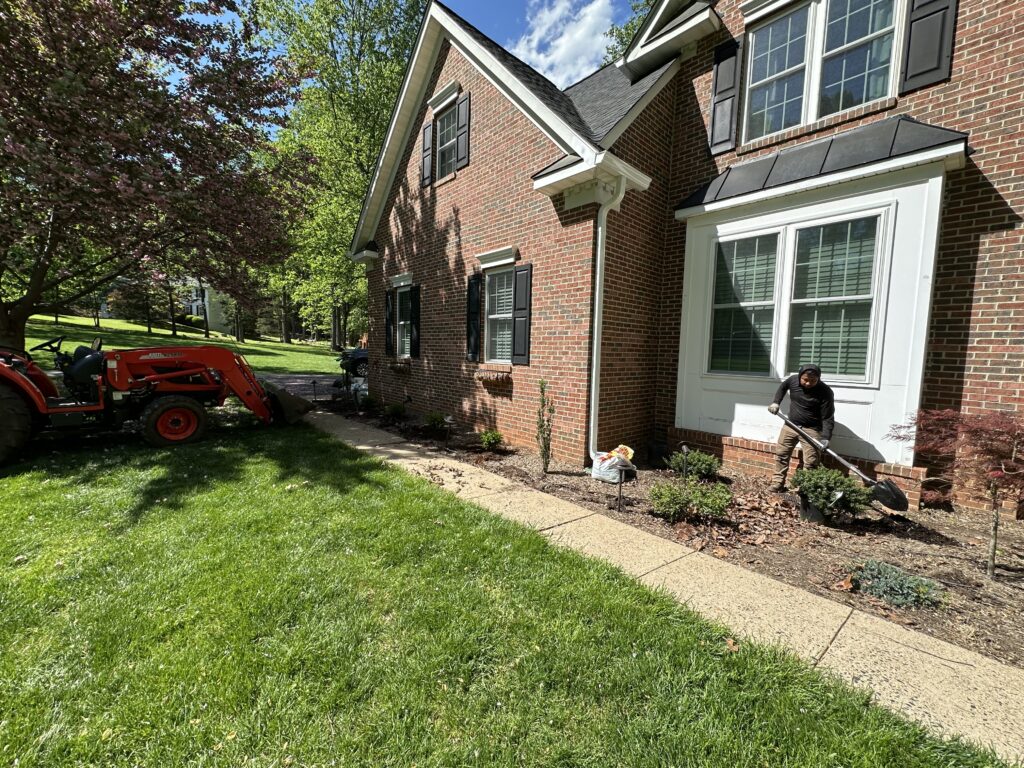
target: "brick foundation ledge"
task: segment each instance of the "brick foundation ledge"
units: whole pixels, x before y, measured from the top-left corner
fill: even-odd
[[[680,442],[684,442],[692,448],[714,454],[722,460],[723,468],[737,470],[760,476],[770,476],[774,470],[774,457],[775,443],[720,435],[694,430],[671,428],[667,434],[669,449],[675,451]],[[925,468],[886,463],[876,463],[860,459],[850,459],[852,463],[868,475],[878,480],[890,479],[906,493],[912,509],[919,509],[922,484],[927,472]],[[824,465],[846,472],[845,468],[826,456]],[[798,466],[797,451],[790,465],[790,477]]]

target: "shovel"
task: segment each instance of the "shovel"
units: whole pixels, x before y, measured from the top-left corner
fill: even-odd
[[[778,412],[777,415],[792,429],[801,437],[820,450],[832,457],[845,467],[857,475],[871,490],[872,498],[884,506],[898,512],[908,511],[909,502],[903,491],[891,480],[876,481],[869,477],[854,465],[840,456],[830,448],[822,448],[821,444],[793,422],[783,412]]]

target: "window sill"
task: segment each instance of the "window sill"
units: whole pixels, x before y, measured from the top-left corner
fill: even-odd
[[[496,382],[511,381],[512,375],[512,368],[511,364],[485,363],[479,365],[474,374],[474,378],[480,381],[491,382]]]
[[[898,102],[897,97],[889,97],[884,99],[878,100],[835,114],[831,115],[808,124],[794,127],[787,130],[748,142],[738,147],[736,151],[737,156],[742,156],[761,149],[783,143],[867,116],[890,110],[896,106]]]
[[[458,173],[454,171],[446,176],[441,178],[434,182],[434,187],[439,187],[455,179]]]
[[[411,371],[411,358],[402,358],[389,361],[388,365],[389,369],[397,373],[407,373]]]

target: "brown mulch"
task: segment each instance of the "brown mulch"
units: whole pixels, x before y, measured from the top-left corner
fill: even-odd
[[[1024,522],[1004,519],[1000,529],[998,565],[994,582],[985,575],[990,523],[989,515],[963,511],[924,510],[887,515],[881,507],[858,516],[817,524],[799,519],[797,497],[769,492],[769,479],[732,473],[720,479],[730,484],[734,499],[726,520],[696,518],[673,524],[653,515],[649,495],[652,486],[675,477],[668,469],[642,469],[623,486],[622,510],[617,509],[617,487],[592,479],[586,469],[553,463],[545,476],[538,456],[524,452],[482,452],[472,434],[451,437],[449,455],[653,533],[795,586],[1024,669]],[[883,561],[939,583],[946,593],[938,608],[901,609],[850,588],[850,572],[868,559]],[[432,439],[413,425],[383,425],[416,443],[441,449],[442,440]]]

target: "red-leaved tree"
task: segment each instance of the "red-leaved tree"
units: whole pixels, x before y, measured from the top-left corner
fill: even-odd
[[[142,259],[172,260],[186,272],[231,293],[240,264],[272,263],[287,255],[290,218],[300,209],[281,182],[295,172],[274,154],[268,138],[293,97],[295,82],[276,55],[260,44],[246,7],[232,0],[6,0],[0,9],[0,346],[23,347],[26,321],[33,313],[66,306],[129,273]]]
[[[917,455],[930,465],[938,469],[936,477],[951,492],[957,486],[969,493],[983,494],[989,499],[992,515],[991,533],[987,565],[987,575],[994,579],[1001,506],[1006,501],[1014,502],[1019,510],[1024,503],[1024,417],[1020,414],[1002,411],[990,411],[972,414],[951,410],[923,410],[906,423],[892,428],[890,438],[905,442],[914,442]]]

